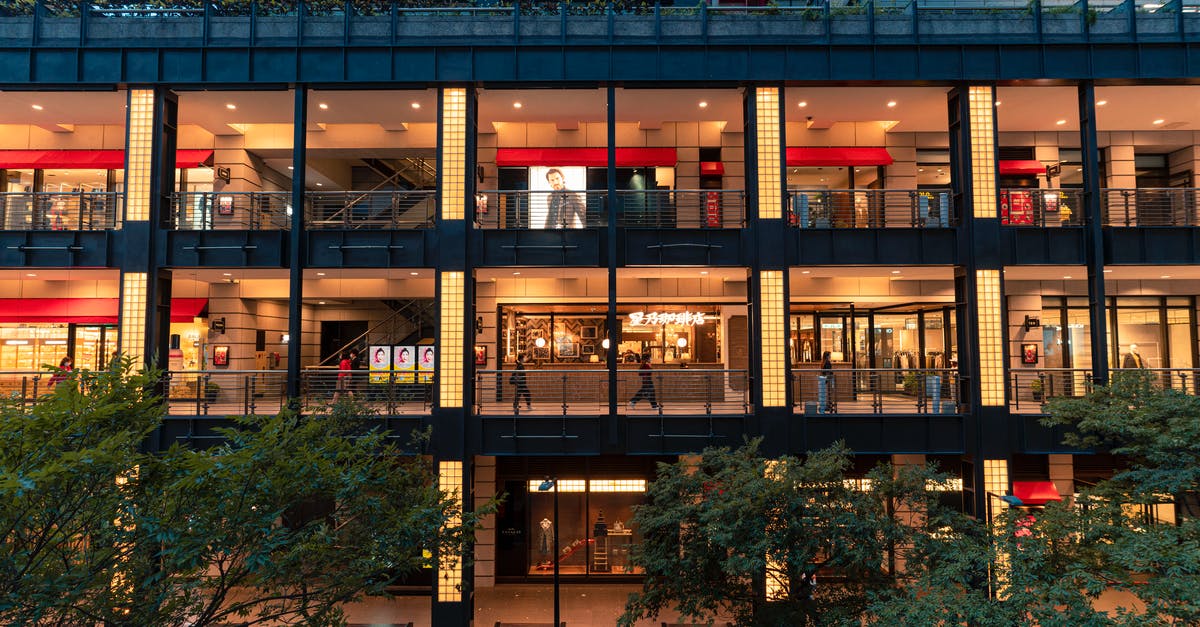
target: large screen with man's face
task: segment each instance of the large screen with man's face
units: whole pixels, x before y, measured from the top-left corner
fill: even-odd
[[[586,221],[586,195],[582,192],[586,189],[587,171],[585,166],[531,166],[529,174],[529,188],[531,192],[529,221],[532,228],[584,228]]]

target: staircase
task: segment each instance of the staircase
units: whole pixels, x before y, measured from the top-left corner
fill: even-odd
[[[333,352],[330,356],[319,363],[317,367],[328,367],[337,366],[339,354],[356,348],[361,351],[370,346],[415,345],[421,340],[436,337],[436,302],[432,299],[417,299],[403,300],[387,299],[381,301],[393,311],[389,316]]]

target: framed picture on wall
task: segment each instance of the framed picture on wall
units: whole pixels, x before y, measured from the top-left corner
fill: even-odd
[[[597,326],[580,326],[580,339],[597,339]]]
[[[580,348],[582,355],[593,355],[595,352],[595,346],[592,344],[582,344]]]
[[[487,363],[487,345],[474,345],[474,365],[485,366]]]
[[[550,346],[544,346],[542,347],[534,347],[532,353],[533,351],[533,359],[537,361],[545,361],[549,360],[550,356]]]
[[[1023,364],[1036,365],[1039,360],[1039,348],[1037,343],[1026,343],[1021,345],[1022,362]]]
[[[229,346],[225,345],[216,345],[213,349],[213,366],[228,366],[229,352]]]

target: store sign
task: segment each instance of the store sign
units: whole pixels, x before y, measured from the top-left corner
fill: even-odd
[[[697,312],[639,312],[630,313],[627,318],[630,326],[649,326],[670,325],[699,326],[707,323],[706,314]]]

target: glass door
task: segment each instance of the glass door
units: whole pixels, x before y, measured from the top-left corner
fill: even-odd
[[[107,367],[113,353],[117,348],[116,342],[117,336],[116,326],[108,325],[100,326],[77,326],[75,333],[74,354],[76,369],[83,369],[98,370]]]

